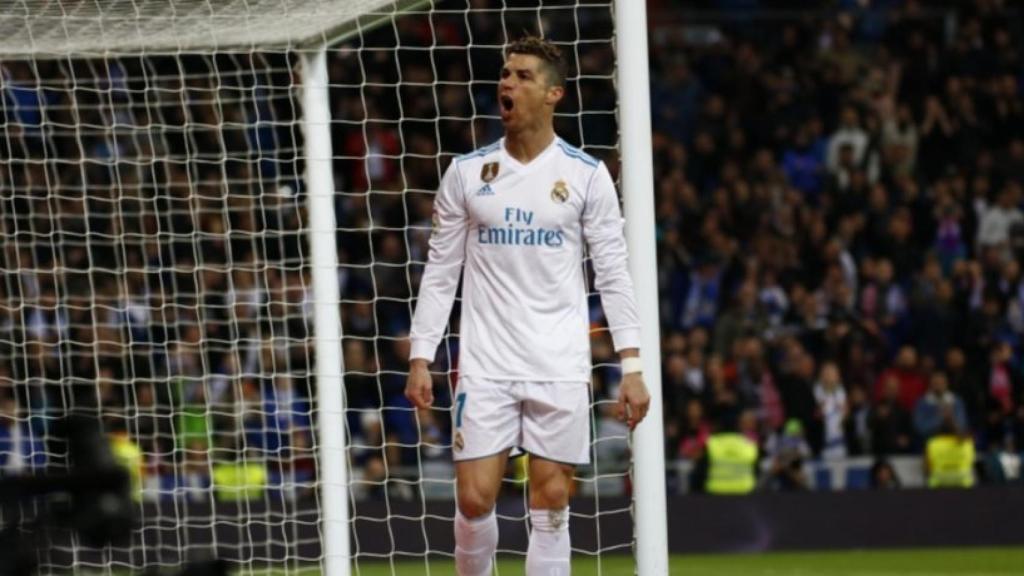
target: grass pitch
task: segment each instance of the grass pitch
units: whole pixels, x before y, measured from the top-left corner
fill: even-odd
[[[720,555],[673,555],[670,560],[670,574],[674,576],[955,576],[987,576],[1024,575],[1024,547],[1014,548],[976,548],[827,552],[810,552]],[[385,576],[454,575],[454,567],[450,561],[432,559],[429,564],[423,562],[379,563],[361,562],[353,567],[352,576]],[[573,576],[628,576],[635,573],[632,557],[612,556],[598,562],[594,559],[577,559],[573,565]],[[498,562],[496,576],[524,576],[522,559],[503,559]],[[238,572],[245,575],[256,574],[262,576],[319,576],[319,570],[300,571]]]

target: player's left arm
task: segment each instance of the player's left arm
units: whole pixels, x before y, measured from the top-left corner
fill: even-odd
[[[587,186],[582,222],[583,236],[587,244],[595,274],[595,286],[599,293],[612,336],[614,348],[619,354],[624,374],[619,390],[617,410],[620,420],[627,422],[631,429],[644,419],[650,406],[650,396],[643,380],[639,355],[640,325],[632,281],[628,269],[628,255],[624,232],[624,224],[614,184],[604,163],[600,163]]]

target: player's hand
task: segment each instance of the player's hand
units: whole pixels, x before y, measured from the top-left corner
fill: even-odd
[[[625,422],[632,431],[645,417],[650,405],[650,396],[643,380],[641,372],[634,372],[624,375],[619,390],[618,403],[616,407],[616,413],[619,420]]]
[[[410,363],[409,374],[405,391],[405,397],[416,407],[422,409],[427,409],[433,404],[433,381],[426,360],[420,359],[413,359]]]

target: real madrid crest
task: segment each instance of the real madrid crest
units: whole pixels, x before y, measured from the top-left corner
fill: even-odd
[[[551,192],[551,197],[553,201],[560,204],[566,202],[569,197],[569,191],[566,182],[563,180],[557,180]]]
[[[435,210],[431,217],[431,236],[435,235],[438,231],[441,223],[439,214]]]
[[[453,447],[456,452],[460,452],[464,447],[464,439],[461,431],[457,431],[454,437],[453,442]]]
[[[484,164],[481,169],[480,178],[485,183],[489,183],[495,179],[499,172],[500,164],[497,162],[490,162]]]

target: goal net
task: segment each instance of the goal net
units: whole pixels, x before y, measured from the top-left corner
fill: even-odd
[[[56,424],[70,411],[95,415],[116,458],[128,468],[137,520],[127,541],[98,544],[55,522],[49,502],[28,501],[1,511],[2,529],[33,521],[49,527],[33,558],[45,572],[72,568],[115,575],[148,568],[181,569],[187,562],[221,557],[247,573],[314,574],[327,555],[322,526],[324,485],[320,429],[328,408],[319,405],[310,224],[307,135],[302,97],[308,72],[303,54],[326,44],[337,269],[330,271],[340,287],[341,341],[330,343],[343,358],[347,522],[353,574],[451,573],[454,473],[451,464],[451,400],[458,381],[458,305],[434,366],[436,409],[416,412],[403,397],[409,325],[425,260],[434,192],[451,158],[492,142],[502,135],[495,99],[503,45],[524,33],[541,34],[562,46],[572,70],[555,128],[563,138],[616,169],[619,163],[612,0],[460,0],[425,2],[318,0],[22,0],[0,15],[0,226],[4,240],[0,268],[0,476],[39,475],[67,467],[68,457]],[[605,574],[605,555],[632,552],[628,432],[609,415],[619,376],[599,300],[592,297],[593,465],[578,470],[573,503],[574,553]],[[499,508],[502,555],[524,555],[528,528],[523,469],[511,466]]]

